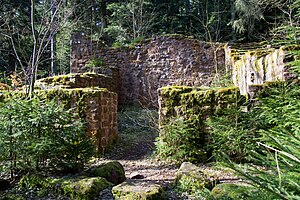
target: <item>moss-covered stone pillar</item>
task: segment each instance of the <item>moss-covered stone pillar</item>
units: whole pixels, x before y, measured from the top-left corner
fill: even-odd
[[[182,117],[185,121],[189,122],[189,126],[194,130],[190,133],[197,135],[192,142],[197,142],[202,155],[207,153],[207,145],[209,141],[209,130],[206,121],[210,116],[217,114],[222,114],[223,109],[235,105],[239,105],[245,102],[245,97],[240,95],[239,87],[222,88],[216,89],[205,89],[198,87],[174,86],[169,86],[158,89],[159,97],[159,113],[160,135],[161,140],[169,140],[164,134],[166,133],[165,128],[166,126],[172,119]],[[207,157],[203,156],[200,158],[193,158],[190,160],[196,160],[199,162],[205,161]]]

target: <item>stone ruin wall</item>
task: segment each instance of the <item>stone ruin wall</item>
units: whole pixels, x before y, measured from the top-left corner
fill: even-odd
[[[292,75],[288,71],[288,69],[285,64],[286,55],[288,54],[288,50],[285,47],[273,48],[269,46],[264,46],[258,47],[254,45],[249,49],[246,48],[242,49],[238,47],[231,47],[230,45],[226,45],[224,49],[225,49],[225,62],[228,69],[229,67],[232,74],[232,80],[234,85],[238,86],[242,95],[247,95],[251,98],[255,97],[257,91],[256,88],[261,85],[267,82],[284,81]],[[253,46],[257,48],[253,49]]]
[[[109,90],[110,89],[114,89],[114,83],[110,77],[107,77],[100,74],[90,73],[86,73],[84,74],[73,74],[50,77],[38,80],[36,83],[36,87],[42,88],[38,90],[41,95],[47,97],[47,99],[51,99],[57,97],[66,108],[72,107],[79,116],[87,122],[87,134],[88,135],[95,139],[95,145],[98,152],[103,154],[118,137],[118,94]]]
[[[175,35],[155,37],[137,44],[133,47],[111,48],[107,48],[100,44],[93,42],[79,34],[72,36],[72,50],[71,73],[85,72],[91,70],[86,64],[91,58],[99,58],[103,59],[105,67],[112,69],[111,75],[113,79],[118,81],[118,86],[119,104],[140,104],[148,106],[157,106],[157,89],[169,85],[206,86],[210,84],[216,71],[221,72],[225,70],[225,54],[223,44],[214,44],[200,41],[179,35]]]
[[[103,60],[105,69],[112,80],[107,87],[118,93],[118,102],[114,100],[115,104],[138,104],[154,106],[159,105],[159,116],[161,125],[173,117],[183,116],[186,117],[192,114],[199,117],[199,121],[206,120],[206,116],[218,112],[219,108],[225,108],[236,102],[237,99],[242,99],[240,95],[250,96],[250,100],[258,92],[256,88],[261,88],[260,86],[266,82],[272,82],[280,80],[285,80],[287,76],[287,70],[285,64],[286,51],[284,47],[279,48],[261,47],[257,49],[253,48],[241,50],[239,47],[221,44],[214,44],[195,40],[188,37],[176,35],[155,37],[137,44],[132,47],[112,48],[106,48],[103,44],[91,41],[80,34],[75,34],[72,38],[72,50],[71,73],[81,73],[89,71],[93,71],[96,73],[103,73],[103,69],[92,69],[86,64],[90,59],[99,58]],[[208,86],[211,82],[216,72],[220,73],[227,72],[231,73],[233,82],[236,87],[213,90],[203,90],[202,86]],[[112,117],[106,113],[101,113],[106,118]],[[95,103],[91,110],[98,109]],[[172,85],[177,87],[163,87]],[[93,103],[98,101],[92,99]],[[92,129],[96,131],[97,127]],[[106,102],[110,102],[109,98]],[[111,112],[108,108],[107,112]]]

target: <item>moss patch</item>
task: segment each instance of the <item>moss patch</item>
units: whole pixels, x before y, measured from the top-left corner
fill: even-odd
[[[209,141],[209,130],[206,124],[206,120],[211,116],[217,114],[221,114],[223,109],[231,106],[232,105],[240,105],[246,101],[245,97],[241,96],[238,87],[219,88],[213,89],[206,89],[199,87],[173,86],[159,88],[159,95],[160,111],[159,109],[160,119],[159,123],[161,128],[160,135],[160,141],[167,141],[169,136],[163,134],[168,133],[168,124],[172,123],[172,120],[182,117],[191,130],[190,132],[192,140],[181,145],[185,145],[186,149],[193,149],[196,143],[199,147],[199,152],[201,152],[202,157],[190,151],[185,153],[180,151],[180,148],[177,152],[181,157],[188,156],[185,160],[190,161],[202,162],[206,160],[207,156],[208,148],[206,145]],[[186,141],[187,135],[183,135],[182,141]],[[164,145],[173,144],[165,142],[161,144]],[[178,142],[172,148],[178,148]],[[165,146],[160,149],[166,149],[171,146]],[[191,148],[188,148],[189,144]]]
[[[247,186],[238,184],[226,183],[222,183],[224,184],[219,184],[213,188],[211,192],[211,196],[217,199],[246,199],[246,198],[251,196],[251,194],[254,190],[254,188],[250,186]]]
[[[162,200],[166,199],[162,186],[159,185],[148,181],[140,180],[128,180],[123,183],[114,187],[113,186],[112,192],[116,200],[158,200],[158,199]]]
[[[56,194],[61,194],[72,198],[73,199],[91,200],[98,196],[101,191],[105,189],[113,186],[113,184],[109,182],[105,179],[101,177],[93,177],[91,178],[87,177],[65,178],[60,178],[56,179],[52,178],[48,178],[37,175],[27,175],[21,178],[19,183],[19,187],[25,189],[35,189],[39,188],[40,191],[45,191],[42,193],[47,194],[46,190],[47,191],[50,191]]]
[[[121,183],[125,181],[126,180],[124,168],[123,168],[122,164],[116,161],[111,161],[113,162],[108,162],[95,167],[94,167],[87,172],[88,176],[97,177],[102,177],[114,184],[116,185]]]
[[[115,87],[115,80],[111,79],[113,78],[102,74],[90,73],[83,73],[81,74],[71,74],[49,77],[37,80],[35,84],[36,88],[44,89],[57,88],[79,88],[96,87],[107,88],[114,91]]]
[[[193,164],[188,162],[184,162],[176,174],[176,187],[177,187],[182,191],[190,193],[194,193],[200,190],[203,190],[204,188],[211,189],[215,186],[218,181],[217,178],[200,169],[200,168]]]

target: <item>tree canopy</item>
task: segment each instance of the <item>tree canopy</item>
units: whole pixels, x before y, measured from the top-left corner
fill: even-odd
[[[11,1],[3,0],[0,9],[0,60],[1,82],[5,82],[5,77],[14,71],[22,74],[24,82],[28,84],[37,78],[46,76],[56,73],[69,73],[70,38],[71,32],[83,32],[95,40],[102,40],[109,46],[117,42],[122,45],[129,44],[132,40],[164,34],[182,34],[192,36],[198,39],[213,42],[238,42],[290,40],[299,41],[300,0],[228,0],[224,1],[218,0],[91,0],[80,1],[76,0],[41,0]]]

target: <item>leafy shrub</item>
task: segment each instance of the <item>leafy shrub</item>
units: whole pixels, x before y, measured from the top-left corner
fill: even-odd
[[[158,117],[158,111],[155,109],[144,108],[136,106],[125,106],[119,108],[118,115],[118,127],[119,137],[117,143],[111,150],[111,155],[114,155],[121,159],[125,155],[131,154],[135,157],[141,157],[147,155],[154,145],[154,141],[158,134],[158,123],[157,125]],[[140,150],[137,152],[132,150],[138,149]]]
[[[72,110],[65,110],[61,107],[57,106],[57,102],[53,100],[49,102],[42,101],[36,98],[30,100],[12,99],[7,102],[0,105],[0,160],[3,172],[10,172],[12,176],[20,170],[24,171],[33,170],[76,170],[81,169],[86,161],[93,155],[94,151],[92,140],[86,137],[85,130],[85,126],[79,118],[73,115]]]
[[[225,136],[224,141],[219,144],[215,142],[214,146],[219,146],[223,149],[215,152],[219,157],[226,158],[237,158],[232,156],[232,152],[236,151],[238,145],[242,144],[245,155],[250,159],[247,159],[256,165],[248,164],[240,166],[228,160],[228,166],[235,170],[240,175],[249,180],[250,182],[258,191],[271,199],[300,199],[300,183],[299,179],[300,175],[300,130],[299,132],[300,123],[299,119],[300,113],[300,89],[298,85],[292,84],[279,84],[275,87],[270,89],[259,98],[259,104],[253,108],[247,113],[236,113],[237,118],[231,117],[237,122],[234,126],[229,119],[224,120],[224,116],[216,118],[213,126],[214,132],[220,135],[216,138],[222,139],[222,133]],[[232,109],[230,113],[235,113]]]
[[[258,143],[264,154],[253,152],[254,161],[265,168],[247,165],[244,169],[237,166],[231,163],[231,166],[242,175],[251,181],[253,185],[266,193],[278,196],[275,198],[288,199],[300,199],[300,193],[300,129],[299,131],[300,123],[299,119],[300,113],[300,89],[298,85],[288,84],[284,86],[275,88],[270,91],[268,97],[260,98],[260,103],[252,112],[256,114],[256,120],[260,121],[257,131],[261,134],[260,140]]]
[[[256,120],[251,112],[242,112],[243,107],[232,106],[231,108],[225,109],[223,110],[221,115],[211,117],[211,118],[207,123],[211,129],[211,136],[209,144],[212,154],[216,161],[223,161],[225,157],[224,158],[224,153],[232,160],[236,162],[243,162],[252,160],[250,155],[252,151],[258,151],[258,147],[256,144],[259,134],[255,129],[256,125]]]
[[[159,137],[156,144],[158,156],[164,159],[169,159],[176,162],[189,161],[193,162],[206,159],[206,153],[203,148],[201,144],[200,140],[203,140],[203,137],[199,131],[195,128],[193,123],[180,117],[181,118],[176,118],[172,119],[166,124],[165,124]]]

